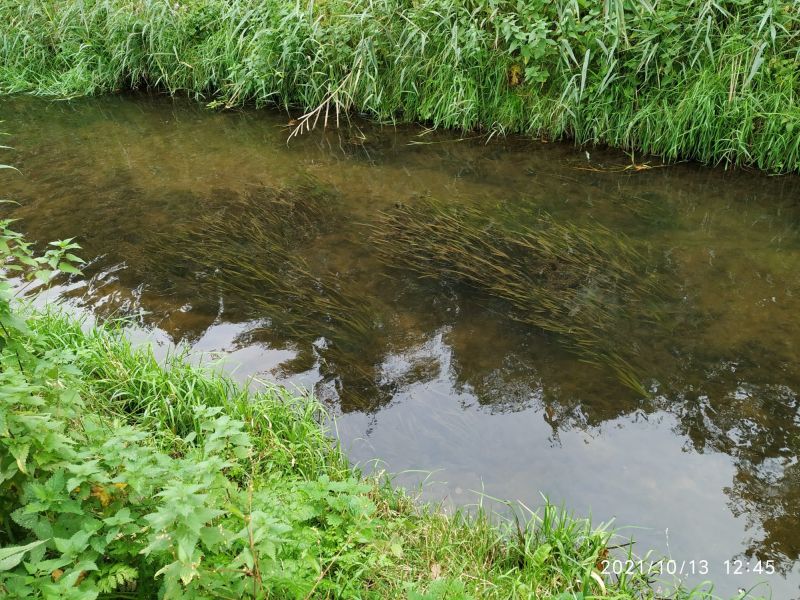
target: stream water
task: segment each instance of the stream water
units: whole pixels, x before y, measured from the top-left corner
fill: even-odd
[[[357,122],[291,139],[286,114],[261,110],[214,112],[191,102],[149,97],[113,97],[65,102],[10,98],[0,102],[1,128],[11,133],[2,161],[20,169],[0,171],[0,195],[20,203],[1,207],[32,240],[77,237],[89,262],[86,281],[67,281],[57,289],[66,300],[101,316],[134,315],[157,344],[186,343],[196,352],[222,353],[237,378],[257,377],[313,390],[336,417],[335,430],[353,461],[394,472],[400,485],[424,483],[421,496],[451,505],[475,504],[485,495],[541,506],[540,493],[597,522],[613,520],[621,536],[635,538],[634,552],[669,556],[690,585],[709,579],[722,597],[756,585],[753,594],[800,598],[800,361],[800,178],[677,164],[663,167],[657,159],[509,137],[468,136]]]

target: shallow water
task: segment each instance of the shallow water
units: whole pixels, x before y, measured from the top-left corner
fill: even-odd
[[[723,596],[765,581],[755,592],[779,598],[800,598],[800,401],[800,179],[679,164],[662,167],[657,159],[633,159],[654,168],[631,170],[631,157],[613,152],[512,138],[492,139],[354,123],[344,129],[314,132],[288,142],[287,115],[267,111],[211,112],[195,104],[160,98],[119,98],[63,102],[16,99],[0,102],[0,115],[15,150],[2,156],[21,172],[1,171],[2,195],[20,203],[3,208],[33,240],[76,237],[90,262],[85,283],[64,283],[64,297],[101,315],[136,315],[160,343],[186,342],[197,352],[223,352],[238,377],[257,376],[311,389],[337,414],[336,431],[354,460],[391,470],[407,486],[426,480],[422,495],[457,505],[479,502],[482,494],[540,505],[540,493],[598,521],[614,519],[641,554],[649,547],[692,570],[690,561],[707,561],[709,574],[689,576],[691,584],[710,579]],[[507,241],[526,232],[537,237],[562,225],[584,233],[592,245],[607,232],[638,253],[637,268],[608,294],[604,266],[586,253],[576,263],[601,272],[590,284],[556,281],[558,302],[547,310],[565,330],[544,326],[528,296],[515,305],[505,288],[483,280],[483,268],[471,280],[415,253],[416,242],[399,247],[385,223],[405,210],[428,207],[476,216],[486,239]],[[727,573],[726,560],[756,568],[757,560],[774,562],[776,574]],[[608,354],[619,352],[644,395],[609,364]],[[457,260],[456,246],[440,260]]]

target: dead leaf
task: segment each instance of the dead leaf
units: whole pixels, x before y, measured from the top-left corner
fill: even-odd
[[[106,490],[104,486],[100,485],[92,485],[90,496],[97,498],[100,502],[103,507],[107,507],[111,501],[111,496]]]
[[[603,547],[598,554],[598,557],[596,562],[595,567],[598,571],[603,572],[606,567],[606,564],[608,560],[609,554],[608,548]]]

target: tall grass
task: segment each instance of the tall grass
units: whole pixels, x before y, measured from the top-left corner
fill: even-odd
[[[345,111],[356,110],[380,120],[423,121],[437,127],[490,130],[605,144],[663,155],[666,159],[691,158],[712,163],[751,165],[772,171],[800,170],[800,69],[800,2],[796,0],[606,0],[597,3],[584,0],[315,0],[184,0],[179,2],[127,0],[0,0],[0,92],[69,96],[147,88],[191,95],[217,105],[272,104],[312,111],[307,125],[331,123]]]

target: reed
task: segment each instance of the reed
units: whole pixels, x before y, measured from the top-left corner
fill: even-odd
[[[0,0],[0,93],[32,93],[65,97],[142,88],[186,94],[219,106],[272,104],[309,112],[302,126],[332,124],[352,109],[383,121],[422,121],[436,127],[522,133],[534,136],[605,144],[662,155],[668,159],[690,158],[711,163],[750,165],[773,171],[797,171],[800,166],[800,70],[800,5],[796,0],[751,2],[679,0],[588,3],[581,0],[419,0],[333,0],[301,2],[278,0],[197,0],[173,2],[46,0]]]

